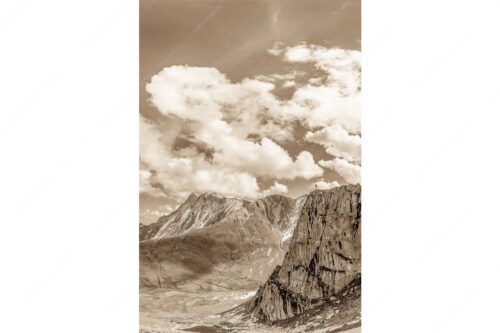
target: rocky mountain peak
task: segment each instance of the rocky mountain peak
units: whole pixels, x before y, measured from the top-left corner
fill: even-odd
[[[329,190],[315,191],[307,196],[300,212],[299,218],[282,265],[275,269],[266,283],[260,287],[253,299],[246,304],[247,311],[254,314],[258,319],[268,322],[287,319],[302,313],[311,308],[322,304],[335,295],[345,287],[361,273],[361,239],[360,235],[361,221],[361,187],[357,185],[346,185]]]
[[[302,200],[298,201],[282,195],[271,195],[252,202],[236,197],[210,192],[205,192],[201,193],[192,193],[188,197],[175,211],[168,215],[162,217],[155,223],[145,226],[140,226],[140,240],[153,239],[157,239],[175,236],[219,222],[232,216],[237,219],[246,216],[250,216],[257,214],[266,219],[280,235],[288,240],[291,236],[291,232],[295,226],[301,206]],[[283,247],[286,248],[287,241]]]
[[[199,196],[197,194],[193,193],[191,193],[185,201],[185,203],[191,203],[195,202],[198,198]]]

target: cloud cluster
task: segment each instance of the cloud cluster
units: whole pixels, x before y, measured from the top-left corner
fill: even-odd
[[[340,185],[338,182],[334,181],[329,182],[322,180],[315,182],[311,187],[311,189],[316,190],[325,190],[332,189],[332,188],[340,186]]]
[[[343,159],[339,158],[335,158],[332,160],[326,161],[322,160],[318,162],[322,167],[333,169],[341,175],[347,182],[352,184],[356,184],[361,182],[361,167],[358,165],[349,162]]]
[[[276,182],[271,186],[267,189],[268,190],[263,191],[262,196],[266,196],[276,194],[284,194],[288,193],[288,188],[286,185]]]
[[[318,70],[322,71],[324,75],[310,78],[306,84],[299,86],[285,109],[286,112],[299,118],[310,128],[330,126],[334,124],[340,126],[350,133],[358,135],[361,131],[360,125],[361,79],[361,55],[359,51],[347,50],[336,48],[326,48],[321,46],[305,44],[280,49],[276,47],[268,51],[274,55],[281,55],[285,61],[292,63],[310,63]]]
[[[328,154],[332,155],[333,160],[319,162],[321,166],[330,168],[334,170],[349,183],[360,183],[361,143],[361,110],[360,106],[361,92],[361,52],[303,44],[292,47],[283,48],[275,47],[269,53],[283,56],[286,61],[293,63],[311,63],[326,74],[326,78],[318,77],[310,78],[307,84],[297,89],[292,99],[294,104],[300,106],[295,112],[301,116],[305,115],[303,121],[311,130],[306,133],[303,140],[323,146]]]
[[[273,83],[247,78],[238,83],[231,83],[225,75],[214,68],[181,66],[171,66],[164,69],[152,77],[146,88],[151,96],[150,101],[163,114],[167,116],[176,116],[186,121],[191,121],[194,128],[199,124],[211,126],[205,132],[212,130],[223,130],[222,134],[238,137],[245,137],[252,133],[275,140],[279,142],[292,139],[293,129],[289,127],[288,119],[280,112],[282,104],[271,91],[275,88]]]
[[[141,165],[145,168],[140,172],[147,175],[150,183],[169,192],[174,192],[181,196],[186,196],[191,192],[198,192],[207,191],[251,197],[256,197],[260,191],[255,177],[250,174],[212,163],[205,156],[195,149],[181,149],[177,151],[173,149],[173,142],[169,143],[164,141],[160,131],[152,123],[141,117],[140,124],[140,139]]]
[[[152,77],[146,87],[151,102],[161,114],[162,119],[153,122],[141,115],[140,126],[141,191],[157,197],[167,193],[176,193],[182,197],[191,192],[201,192],[208,191],[251,198],[256,198],[274,193],[285,194],[289,189],[278,180],[293,180],[299,178],[310,180],[323,176],[324,168],[332,168],[348,182],[359,181],[349,169],[359,168],[360,154],[360,52],[303,44],[296,46],[269,50],[270,54],[281,57],[285,62],[301,64],[309,63],[316,68],[315,76],[304,78],[304,73],[295,70],[287,74],[276,74],[246,78],[239,82],[232,82],[222,73],[214,68],[182,66],[167,67]],[[298,140],[317,144],[333,157],[332,161],[323,161],[316,163],[312,152],[305,150],[292,157],[285,147]],[[282,100],[276,96],[275,90],[283,87],[294,88],[291,99]],[[338,182],[315,181],[317,188],[338,187]],[[259,180],[271,180],[275,183],[265,190],[259,186]],[[297,137],[296,130],[297,124],[308,130],[304,137]],[[294,80],[300,76],[302,84]]]
[[[215,68],[206,68],[182,66],[173,66],[164,69],[153,77],[146,87],[151,96],[151,101],[165,117],[179,121],[190,143],[190,149],[175,150],[171,142],[160,142],[161,133],[143,118],[141,129],[141,160],[156,171],[155,180],[168,189],[191,191],[212,191],[255,198],[261,193],[255,177],[265,177],[277,179],[313,178],[323,175],[323,169],[316,164],[311,153],[304,150],[293,158],[279,143],[293,138],[293,124],[289,122],[279,110],[284,106],[272,93],[274,84],[257,80],[246,79],[239,83],[232,83]],[[195,148],[202,147],[210,152],[208,157]],[[270,193],[271,189],[264,193]]]
[[[361,162],[361,137],[357,135],[350,135],[345,129],[338,125],[330,125],[314,132],[308,131],[304,138],[307,141],[319,144],[326,148],[326,152],[335,157],[340,157],[350,162]]]

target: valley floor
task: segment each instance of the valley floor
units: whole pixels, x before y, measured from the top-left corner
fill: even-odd
[[[217,322],[215,315],[238,305],[250,298],[254,295],[256,288],[249,290],[215,290],[209,291],[205,290],[201,291],[194,284],[191,290],[172,290],[160,288],[141,288],[140,293],[140,332],[160,333],[175,332],[186,332],[184,329],[201,325],[212,326]],[[205,332],[218,332],[215,330],[211,330],[207,328]]]
[[[250,332],[255,333],[281,333],[288,332],[292,333],[307,332],[325,333],[338,331],[331,327],[319,327],[315,329],[310,326],[301,326],[294,328],[284,328],[264,326],[250,323],[242,317],[223,317],[218,314],[239,305],[253,296],[257,288],[247,289],[230,289],[216,288],[212,290],[200,289],[200,286],[193,284],[186,284],[179,290],[160,288],[140,288],[140,333],[184,333],[188,332],[209,333]],[[360,326],[342,332],[351,333],[361,333]],[[354,322],[352,326],[360,325]]]

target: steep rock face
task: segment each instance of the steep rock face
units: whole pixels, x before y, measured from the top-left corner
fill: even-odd
[[[272,323],[283,328],[292,328],[301,327],[303,332],[308,332],[312,331],[319,332],[337,332],[344,331],[361,325],[361,276],[359,273],[349,284],[330,298],[319,305],[312,308],[293,317]]]
[[[261,320],[268,322],[290,318],[311,308],[322,304],[349,284],[355,277],[359,276],[361,269],[361,201],[360,197],[361,189],[360,185],[348,185],[325,191],[314,191],[308,195],[303,207],[287,253],[281,266],[276,267],[267,282],[260,287],[254,298],[245,305],[247,311],[254,313]]]

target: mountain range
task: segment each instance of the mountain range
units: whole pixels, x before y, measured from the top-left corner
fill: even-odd
[[[186,200],[177,210],[170,214],[162,217],[155,223],[147,225],[140,224],[140,240],[152,239],[156,240],[170,237],[183,235],[191,231],[199,229],[211,225],[244,216],[248,217],[257,214],[256,218],[265,219],[282,237],[285,244],[291,237],[296,223],[306,196],[299,197],[298,199],[293,199],[280,195],[271,195],[253,202],[235,197],[228,197],[215,193],[204,193],[197,195],[193,193]]]
[[[254,201],[212,193],[192,194],[172,213],[149,225],[140,225],[140,288],[164,288],[170,290],[195,291],[201,293],[223,290],[257,290],[253,296],[230,310],[219,315],[220,320],[234,329],[250,323],[267,326],[292,328],[335,327],[335,331],[344,330],[360,325],[361,253],[361,187],[357,185],[348,185],[326,190],[318,190],[296,199],[280,195],[273,195]],[[316,318],[323,318],[320,325]]]

